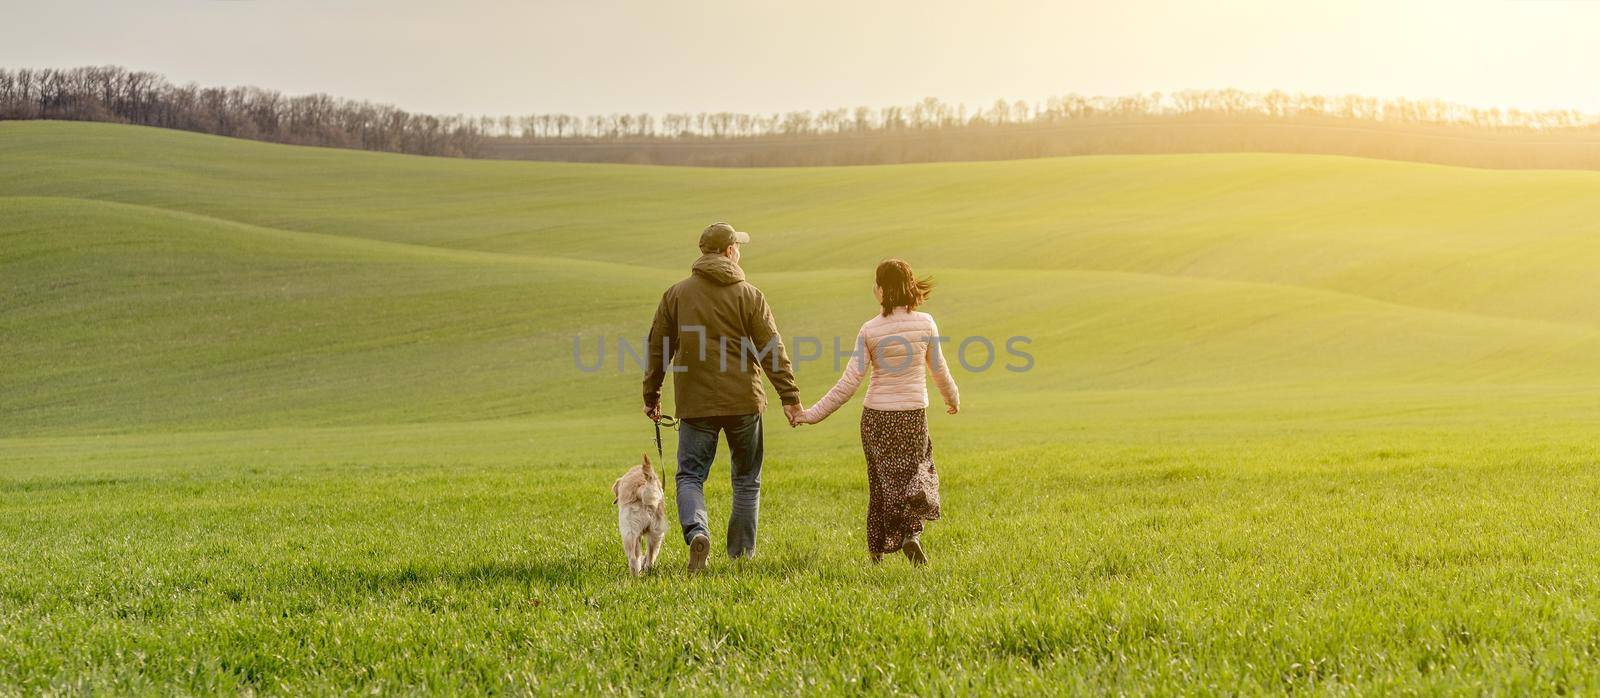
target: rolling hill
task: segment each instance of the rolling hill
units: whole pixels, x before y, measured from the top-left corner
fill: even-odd
[[[0,691],[321,692],[354,686],[375,690],[765,692],[1275,691],[1284,689],[1578,691],[1593,687],[1597,552],[1587,543],[1600,491],[1593,426],[1600,410],[1600,173],[1474,170],[1333,157],[1254,154],[1100,157],[873,167],[727,170],[454,160],[282,146],[103,123],[0,122],[0,679]],[[794,432],[769,422],[762,556],[746,567],[723,566],[698,584],[672,572],[636,583],[621,577],[608,485],[652,441],[638,410],[638,370],[618,363],[617,338],[639,343],[662,288],[686,274],[700,227],[723,218],[754,234],[743,266],[770,299],[791,346],[816,337],[823,359],[798,366],[807,402],[836,378],[830,347],[872,314],[871,268],[899,255],[939,283],[928,308],[948,336],[1028,339],[1031,371],[959,369],[963,414],[932,415],[948,515],[931,530],[932,570],[870,568],[859,553],[860,455],[850,414]],[[603,371],[574,367],[575,341],[585,364],[607,343]]]
[[[598,414],[631,405],[634,371],[585,375],[573,369],[572,338],[582,337],[589,361],[601,336],[638,340],[660,288],[684,274],[701,221],[727,218],[757,234],[745,266],[768,292],[789,335],[845,339],[871,310],[869,268],[884,256],[904,256],[943,284],[930,308],[956,336],[1029,337],[1037,368],[1025,374],[991,371],[970,377],[998,396],[1048,391],[1210,389],[1367,384],[1590,386],[1600,377],[1600,288],[1590,278],[1600,261],[1600,173],[1479,171],[1324,157],[1248,155],[1119,157],[865,168],[737,171],[456,161],[277,146],[133,127],[27,122],[0,126],[0,197],[9,369],[2,384],[10,433],[476,420],[562,413]],[[826,359],[803,373],[813,396],[834,377]]]

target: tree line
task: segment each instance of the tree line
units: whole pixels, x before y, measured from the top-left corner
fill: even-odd
[[[1600,167],[1600,151],[1591,154],[1589,139],[1600,132],[1600,120],[1574,110],[1528,110],[1471,107],[1441,100],[1395,99],[1216,89],[1111,97],[1070,94],[1036,102],[999,100],[976,109],[931,97],[909,105],[756,114],[729,112],[588,115],[548,114],[485,116],[413,114],[392,106],[319,94],[290,96],[262,88],[176,85],[156,73],[101,66],[64,69],[0,69],[0,119],[63,119],[138,124],[274,142],[444,156],[721,165],[856,164],[957,159],[991,159],[1102,152],[1207,152],[1229,149],[1332,153],[1498,166]],[[1583,141],[1581,152],[1558,153],[1549,146],[1575,137]],[[1483,141],[1464,150],[1439,139]],[[1340,131],[1352,128],[1370,132],[1361,138]],[[1432,144],[1407,139],[1417,134],[1439,141]],[[1516,150],[1531,142],[1537,154]]]
[[[1384,99],[1355,95],[1334,96],[1218,89],[1112,97],[1069,94],[1037,102],[997,100],[986,107],[974,108],[929,97],[907,106],[837,108],[829,110],[760,114],[727,112],[589,115],[543,114],[481,118],[480,129],[490,137],[526,140],[714,139],[890,133],[977,128],[1050,126],[1089,120],[1191,117],[1319,118],[1402,125],[1455,126],[1493,130],[1546,130],[1596,127],[1600,120],[1576,110],[1528,110],[1472,107],[1436,99]]]
[[[445,156],[470,157],[478,155],[483,137],[477,118],[413,114],[391,106],[321,95],[286,96],[273,90],[250,87],[201,87],[194,84],[176,85],[157,74],[110,66],[63,69],[0,69],[0,120],[43,119],[95,121],[144,125],[272,142]]]

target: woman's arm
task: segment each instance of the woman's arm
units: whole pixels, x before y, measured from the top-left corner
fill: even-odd
[[[952,414],[959,408],[960,400],[959,391],[943,355],[937,325],[930,319],[932,335],[927,343],[927,365],[933,377],[942,398]]]
[[[846,366],[843,374],[832,388],[816,403],[804,411],[796,421],[800,423],[813,424],[820,422],[850,400],[858,388],[866,372],[866,364],[867,348],[864,334],[858,334],[855,346],[855,352]]]

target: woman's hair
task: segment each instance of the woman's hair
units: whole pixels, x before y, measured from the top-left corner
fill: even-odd
[[[876,270],[876,284],[882,291],[881,303],[884,317],[890,315],[894,308],[903,306],[912,311],[923,303],[931,293],[933,283],[930,278],[917,279],[908,263],[899,259],[888,259],[879,264]]]

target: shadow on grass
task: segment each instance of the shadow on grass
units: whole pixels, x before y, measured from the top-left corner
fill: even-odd
[[[53,478],[19,479],[0,480],[0,493],[15,493],[19,494],[112,487],[150,483],[155,481],[149,478],[108,477],[73,479]]]
[[[521,588],[576,589],[627,581],[630,577],[620,549],[606,554],[586,554],[569,557],[534,557],[487,560],[440,561],[436,560],[374,560],[366,564],[313,563],[290,572],[293,583],[317,588],[335,596],[356,593],[384,595],[396,592],[450,588],[516,587]],[[849,577],[860,572],[853,564],[834,569],[817,563],[814,557],[799,549],[781,552],[772,551],[753,560],[739,561],[715,554],[708,572],[698,576],[685,571],[683,555],[663,555],[655,570],[636,581],[677,584],[697,578],[707,582],[754,582],[758,580],[790,580],[819,576]]]
[[[314,566],[303,571],[318,586],[340,590],[359,589],[375,593],[429,586],[491,586],[506,585],[552,587],[574,587],[607,575],[594,561],[581,560],[501,560],[460,565],[449,564],[409,563],[396,566],[375,568]]]

